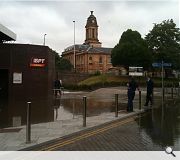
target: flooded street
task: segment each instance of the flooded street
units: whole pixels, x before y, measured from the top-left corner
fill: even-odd
[[[137,120],[137,124],[138,124],[140,128],[140,132],[142,137],[146,137],[146,139],[151,139],[153,144],[158,146],[162,148],[164,148],[168,146],[172,146],[174,149],[179,151],[180,149],[180,103],[178,102],[174,104],[173,100],[172,102],[167,104],[162,108],[162,106],[157,107],[152,109],[151,111],[146,113],[145,115],[141,117]]]
[[[83,110],[83,96],[87,96],[87,116],[89,117],[93,116],[97,116],[104,113],[113,112],[115,111],[115,95],[113,94],[109,94],[103,93],[99,94],[95,92],[96,93],[92,93],[80,92],[78,93],[70,93],[63,95],[61,96],[63,97],[59,97],[56,99],[54,99],[55,116],[55,120],[59,120],[70,119],[74,118],[78,116],[82,116]],[[127,98],[123,95],[121,96],[119,96],[119,110],[126,110],[127,103]]]
[[[141,138],[146,140],[151,143],[150,148],[153,148],[153,146],[158,150],[163,150],[167,146],[172,146],[176,150],[180,150],[180,102],[177,98],[176,100],[171,100],[165,103],[163,108],[161,104],[155,104],[152,109],[147,112],[139,117],[134,125],[137,125],[137,128],[139,128],[139,133]],[[104,113],[115,112],[115,101],[114,94],[107,94],[104,92],[100,94],[95,92],[96,93],[88,93],[84,92],[76,94],[67,94],[67,95],[55,100],[55,104],[54,117],[55,121],[58,120],[66,120],[75,118],[82,117],[83,107],[83,101],[82,97],[87,96],[87,117],[95,116],[99,116]],[[126,110],[127,102],[127,98],[125,94],[120,93],[119,98],[119,110]],[[137,93],[134,102],[134,107],[138,109],[138,96]],[[159,100],[162,97],[155,97]],[[144,98],[143,101],[144,103]]]

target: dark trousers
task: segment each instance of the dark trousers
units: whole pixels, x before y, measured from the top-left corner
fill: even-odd
[[[146,99],[145,107],[146,105],[147,107],[150,101],[151,106],[153,101],[152,94],[152,92],[147,92]]]
[[[128,91],[128,102],[127,111],[133,111],[133,101],[135,96],[135,92],[133,91]]]
[[[55,89],[55,96],[57,97],[58,92],[60,96],[61,95],[61,91],[59,87],[56,91]]]

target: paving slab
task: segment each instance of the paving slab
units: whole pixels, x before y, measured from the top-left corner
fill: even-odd
[[[71,116],[61,119],[56,120],[53,122],[42,123],[36,124],[31,125],[31,143],[26,144],[26,126],[15,127],[7,128],[10,129],[14,129],[21,128],[21,129],[14,132],[0,133],[0,150],[3,151],[11,151],[20,150],[27,147],[32,146],[61,137],[77,132],[83,130],[109,122],[119,119],[124,118],[129,116],[133,116],[142,112],[144,112],[144,110],[138,110],[138,102],[139,101],[135,100],[136,106],[133,113],[128,113],[125,111],[120,111],[118,117],[115,117],[115,113],[113,112],[103,113],[97,116],[87,117],[87,126],[83,128],[83,120],[82,115],[76,115],[74,118]],[[105,89],[101,89],[93,92],[89,94],[87,92],[86,95],[90,97],[94,95],[102,93],[107,94],[113,93],[113,94],[117,93],[126,94],[126,89],[110,88],[111,89],[106,88]],[[158,95],[159,93],[160,92],[155,93]],[[74,93],[72,94],[76,94],[78,93]],[[145,92],[142,93],[145,94]]]

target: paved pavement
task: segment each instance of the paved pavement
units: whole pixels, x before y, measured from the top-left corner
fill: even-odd
[[[79,133],[78,131],[85,130],[90,128],[96,126],[109,122],[127,117],[136,115],[144,111],[145,110],[141,110],[135,109],[134,112],[128,113],[125,111],[120,111],[118,117],[115,117],[115,113],[113,112],[105,113],[101,114],[98,116],[87,117],[87,126],[83,128],[83,121],[82,116],[78,116],[74,118],[62,120],[57,120],[53,122],[35,124],[31,126],[31,143],[27,144],[26,143],[26,126],[22,126],[14,128],[7,128],[7,130],[4,129],[4,134],[2,129],[0,135],[0,150],[3,151],[12,151],[19,150],[42,143],[48,141],[58,138],[62,139],[64,135],[65,136],[76,132]],[[67,150],[75,150],[75,149],[76,147],[79,151],[82,148],[78,148],[74,145],[75,148],[68,149]],[[93,148],[87,148],[87,150],[94,150],[95,144]],[[116,150],[114,145],[111,150]],[[115,90],[111,90],[111,92],[115,93]],[[106,150],[104,147],[102,150]],[[99,94],[97,91],[95,93]],[[132,131],[133,133],[133,127],[132,129],[131,133]],[[65,148],[61,150],[66,150]],[[108,133],[109,135],[112,133]],[[84,150],[83,147],[82,150]],[[134,107],[137,108],[139,107]]]
[[[134,121],[134,119],[132,118],[128,118],[127,120],[123,120],[119,122],[115,122],[111,124],[101,128],[101,127],[95,130],[97,131],[90,131],[89,133],[85,133],[79,136],[73,136],[68,139],[58,141],[57,139],[55,144],[51,144],[50,146],[46,145],[46,148],[43,150],[47,150],[52,151],[52,150],[59,151],[153,151],[158,150],[156,151],[165,150],[159,146],[154,144],[151,139],[146,134],[142,136],[142,133],[138,125],[138,121]]]
[[[83,128],[83,122],[82,117],[74,118],[76,119],[58,121],[45,123],[35,124],[31,126],[31,142],[30,144],[26,144],[26,126],[21,126],[19,131],[10,132],[6,131],[5,133],[0,133],[0,150],[3,151],[11,151],[18,150],[31,146],[35,145],[54,139],[65,136],[66,135],[90,128],[107,122],[122,118],[136,114],[137,114],[142,111],[140,111],[136,110],[136,111],[132,113],[128,113],[124,112],[120,113],[118,117],[115,117],[115,113],[110,113],[102,114],[101,116],[87,117],[87,126]],[[13,126],[12,128],[8,128],[8,130],[14,129]]]

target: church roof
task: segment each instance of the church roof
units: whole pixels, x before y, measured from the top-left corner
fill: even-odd
[[[93,53],[100,53],[107,54],[111,54],[111,52],[112,48],[98,47],[93,47],[89,45],[81,44],[83,45],[79,44],[80,45],[76,44],[75,47],[76,52],[80,52]],[[74,49],[74,45],[68,47],[64,50],[63,54],[65,54],[69,52],[72,52]]]

